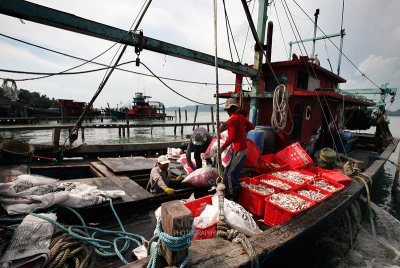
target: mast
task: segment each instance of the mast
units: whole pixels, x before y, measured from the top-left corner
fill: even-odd
[[[249,120],[255,125],[259,124],[258,123],[259,112],[258,105],[259,102],[257,97],[260,92],[260,84],[262,76],[262,68],[263,48],[260,48],[257,43],[254,58],[254,67],[258,72],[256,77],[252,81],[252,87],[250,103]],[[266,23],[268,19],[267,12],[268,0],[259,0],[259,7],[257,29],[257,36],[261,43],[264,44],[265,37]],[[248,10],[246,3],[245,10]]]

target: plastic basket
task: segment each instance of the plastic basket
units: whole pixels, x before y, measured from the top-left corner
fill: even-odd
[[[290,190],[293,188],[296,188],[298,185],[285,181],[279,178],[273,176],[269,174],[264,174],[260,175],[253,178],[261,181],[259,182],[267,186],[275,189],[279,189],[280,191],[285,190]],[[262,181],[260,180],[270,180],[272,179],[277,180],[283,183],[284,183],[288,184],[291,188],[287,189],[283,189],[269,184]]]
[[[319,203],[326,199],[332,195],[332,193],[322,189],[318,188],[313,185],[309,184],[304,184],[296,189],[295,192],[298,194],[299,191],[304,190],[310,190],[320,192],[322,194],[326,195],[325,197],[320,200],[317,201],[313,200],[314,202]]]
[[[270,203],[270,199],[273,195],[266,197],[266,201],[264,217],[264,223],[270,226],[271,227],[273,227],[293,218],[307,209],[312,207],[312,206],[316,204],[315,202],[309,199],[299,195],[296,193],[288,191],[285,191],[285,193],[297,196],[300,198],[305,200],[311,203],[310,207],[294,212],[290,211],[275,204],[271,202]]]
[[[311,181],[310,180],[309,184],[314,186],[318,188],[318,189],[325,190],[318,187],[313,184],[314,182],[314,181],[318,181],[323,180],[329,184],[335,187],[336,188],[337,188],[339,189],[333,192],[330,193],[335,194],[333,193],[337,192],[344,188],[344,185],[340,184],[325,178],[318,178],[313,181]]]
[[[307,171],[315,174],[319,177],[330,180],[330,181],[338,183],[343,185],[346,186],[352,182],[352,179],[349,177],[343,174],[343,173],[336,169],[334,170],[327,170],[317,167],[312,167],[314,168],[307,169]]]
[[[266,195],[264,195],[243,186],[241,186],[241,190],[239,199],[238,203],[244,208],[250,212],[255,214],[259,216],[263,216],[264,215],[265,207],[265,198],[273,193]],[[244,182],[248,184],[258,185],[260,184],[265,185],[258,180],[253,178],[245,177],[247,178],[243,178],[239,179],[239,182]],[[279,189],[271,186],[268,186],[268,188],[274,189],[274,193],[276,193],[280,191]]]
[[[330,180],[330,181],[338,183],[344,186],[346,186],[352,182],[352,179],[344,174],[338,170],[328,170],[322,174],[322,178]]]
[[[294,188],[296,188],[300,186],[301,185],[305,184],[309,182],[309,179],[307,179],[303,177],[301,177],[301,174],[306,174],[300,171],[296,170],[293,171],[300,173],[299,177],[301,178],[303,182],[299,184],[296,183],[288,180],[285,178],[280,178],[275,176],[275,172],[267,174],[274,179],[279,179],[284,182],[290,185]],[[282,173],[286,173],[290,172],[290,170],[288,171],[275,171],[278,172]],[[309,175],[308,173],[307,175]]]
[[[281,160],[285,162],[289,165],[290,169],[300,169],[304,168],[311,167],[313,166],[313,162],[309,155],[307,154],[298,142],[296,142],[291,145],[280,151],[280,152],[276,153],[276,156]]]
[[[260,174],[265,174],[271,172],[289,168],[289,165],[274,155],[276,154],[267,154],[269,155],[264,155],[260,157],[259,161],[256,167],[256,172]]]
[[[194,217],[196,217],[200,216],[200,215],[207,205],[212,205],[212,199],[213,195],[209,195],[186,203],[184,204],[192,213]],[[217,229],[217,225],[218,224],[214,223],[204,227],[196,227],[195,225],[195,231],[192,241],[197,240],[214,238],[216,235]]]

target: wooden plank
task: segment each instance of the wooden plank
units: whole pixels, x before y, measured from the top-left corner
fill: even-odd
[[[141,157],[123,157],[119,158],[98,158],[104,165],[110,169],[116,174],[124,174],[133,172],[138,171],[149,171],[154,167],[155,161],[150,159],[148,159]]]
[[[98,162],[92,162],[91,164],[105,176],[112,180],[116,185],[122,189],[131,197],[136,201],[153,197],[153,195],[151,194],[142,187],[135,182],[124,176],[117,176],[107,169],[107,167]]]

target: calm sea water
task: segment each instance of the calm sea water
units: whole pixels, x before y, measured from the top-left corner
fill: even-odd
[[[396,168],[392,163],[387,162],[377,175],[372,191],[372,195],[373,227],[368,217],[363,221],[356,240],[352,245],[351,249],[343,256],[335,256],[334,259],[326,259],[326,266],[343,267],[400,267],[400,200],[395,200],[395,194],[392,189]],[[119,138],[117,129],[85,129],[85,141],[80,138],[75,142],[78,144],[85,142],[90,144],[99,143],[151,142],[152,141],[169,141],[185,139],[186,134],[192,133],[192,127],[184,127],[184,135],[180,135],[180,128],[174,136],[173,128],[154,128],[152,135],[149,129],[132,129],[129,137]],[[30,132],[26,131],[1,133],[7,138],[13,137],[14,138],[25,140],[31,143],[49,143],[51,138],[51,130],[47,131],[40,131]],[[400,117],[390,117],[391,124],[390,125],[393,136],[400,137]],[[200,112],[198,115],[197,122],[211,122],[211,117],[210,113]],[[397,164],[399,152],[399,148],[389,158]],[[221,112],[219,120],[224,121],[228,119],[227,113]],[[194,113],[188,112],[188,122],[193,122]],[[64,139],[68,136],[65,130],[61,135]],[[185,122],[184,114],[181,121]],[[335,250],[331,248],[328,250]]]

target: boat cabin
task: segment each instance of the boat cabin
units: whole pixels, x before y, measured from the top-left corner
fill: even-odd
[[[298,140],[310,155],[316,150],[327,146],[332,148],[332,143],[335,141],[338,130],[342,128],[343,122],[342,118],[343,110],[343,105],[348,106],[374,106],[373,102],[356,97],[343,94],[338,88],[339,83],[343,83],[347,80],[320,66],[318,62],[313,62],[307,57],[298,57],[293,54],[293,59],[289,61],[274,62],[270,64],[263,64],[263,76],[260,82],[260,92],[256,94],[249,91],[242,91],[242,108],[249,112],[250,108],[250,101],[253,97],[258,99],[258,112],[257,121],[252,118],[248,119],[261,126],[271,126],[271,118],[273,111],[273,100],[275,88],[278,86],[274,75],[275,74],[281,85],[285,85],[289,96],[289,114],[284,132],[275,134],[275,147],[272,151],[278,151]],[[236,75],[236,82],[235,91],[220,94],[221,97],[238,97],[241,93],[242,75]],[[272,67],[274,74],[271,70]]]

